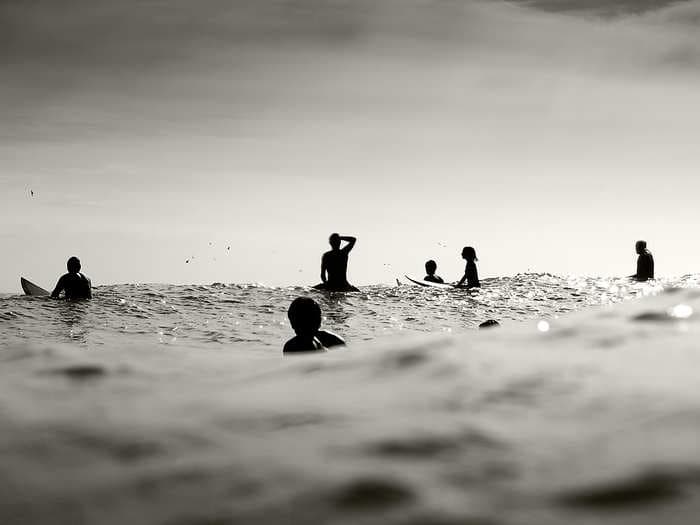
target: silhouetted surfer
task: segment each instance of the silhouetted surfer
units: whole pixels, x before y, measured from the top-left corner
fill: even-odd
[[[637,270],[635,274],[629,277],[636,279],[638,281],[646,281],[654,278],[654,260],[651,252],[647,249],[647,245],[646,241],[640,240],[636,242],[635,248],[638,255],[637,264]]]
[[[329,238],[329,243],[332,249],[322,255],[321,272],[321,277],[322,283],[313,288],[330,291],[358,291],[358,289],[348,283],[347,278],[347,271],[348,257],[349,253],[353,248],[356,242],[356,238],[351,236],[341,236],[334,232]],[[340,248],[343,241],[347,243],[344,247]]]
[[[479,288],[480,286],[476,264],[475,264],[478,260],[474,247],[464,247],[462,251],[462,258],[467,261],[464,275],[456,286],[463,286],[464,282],[467,282],[466,288]]]
[[[65,299],[71,300],[82,299],[88,299],[92,298],[91,287],[91,282],[89,278],[80,272],[81,268],[80,260],[76,257],[71,257],[67,262],[67,273],[60,277],[58,282],[55,288],[51,294],[51,298],[58,298],[61,292],[65,292]]]
[[[296,336],[286,342],[283,349],[285,353],[314,351],[345,344],[344,340],[338,336],[330,332],[324,330],[320,330],[321,322],[321,310],[319,305],[313,299],[306,297],[297,297],[291,304],[288,310],[288,316],[290,323],[296,334]]]
[[[444,283],[443,279],[435,274],[436,273],[437,265],[434,260],[430,260],[425,263],[426,276],[424,277],[424,281],[436,283]]]

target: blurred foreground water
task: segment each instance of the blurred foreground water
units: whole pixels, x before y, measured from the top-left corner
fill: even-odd
[[[487,281],[477,294],[412,287],[366,287],[359,294],[324,295],[301,288],[269,288],[247,285],[176,286],[126,285],[97,287],[94,301],[75,304],[18,296],[0,299],[0,523],[57,524],[394,523],[400,524],[515,523],[696,523],[700,505],[700,294],[697,275],[640,285],[622,280],[523,275]],[[317,355],[281,357],[281,344],[292,334],[284,314],[291,298],[311,294],[323,305],[327,327],[348,338],[350,347]],[[485,319],[499,319],[502,329],[474,330]]]

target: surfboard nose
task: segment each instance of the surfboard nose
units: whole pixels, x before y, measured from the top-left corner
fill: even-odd
[[[20,277],[20,283],[23,290],[26,295],[31,296],[47,296],[51,294],[48,291],[42,288],[28,280],[23,277]]]

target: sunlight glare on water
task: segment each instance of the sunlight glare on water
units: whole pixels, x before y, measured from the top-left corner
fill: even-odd
[[[0,329],[0,341],[19,336],[29,339],[77,342],[84,345],[117,345],[126,339],[144,344],[177,344],[205,347],[212,344],[245,351],[269,348],[277,350],[292,333],[286,314],[290,302],[297,296],[308,295],[317,299],[323,311],[324,327],[340,334],[350,342],[414,333],[437,332],[460,333],[474,329],[489,318],[504,323],[531,319],[541,321],[539,328],[542,332],[546,321],[585,307],[607,305],[642,296],[657,294],[665,286],[684,287],[692,276],[666,282],[632,283],[626,279],[562,278],[548,274],[521,274],[513,277],[485,279],[481,290],[475,291],[440,289],[411,286],[369,286],[350,294],[326,294],[302,287],[269,287],[245,284],[185,285],[114,285],[97,287],[93,302],[72,304],[22,296],[0,298],[0,310],[15,320]],[[687,305],[677,305],[669,315],[684,319],[692,314]]]

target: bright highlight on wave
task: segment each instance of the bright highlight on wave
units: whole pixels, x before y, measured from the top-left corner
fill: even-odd
[[[684,304],[678,304],[669,309],[669,316],[680,319],[686,319],[690,317],[693,313],[693,309],[690,305]]]

